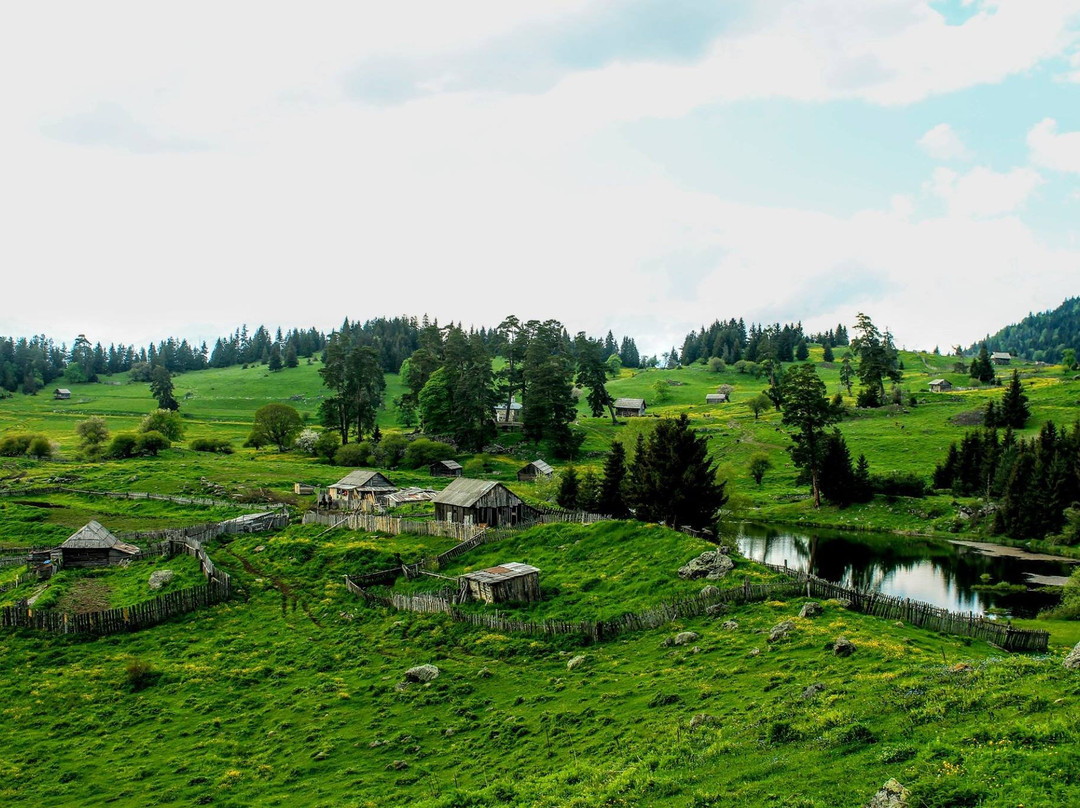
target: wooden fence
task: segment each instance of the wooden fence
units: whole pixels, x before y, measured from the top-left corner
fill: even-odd
[[[127,492],[95,491],[66,486],[38,486],[34,487],[0,489],[0,496],[44,496],[61,493],[133,500],[148,500],[205,506],[228,507],[251,511],[265,511],[267,504],[243,503],[233,500],[218,500],[210,498],[159,494],[144,492]]]
[[[764,565],[786,575],[799,584],[809,597],[845,599],[852,609],[869,615],[892,620],[899,620],[912,625],[945,634],[970,637],[986,641],[1009,651],[1044,652],[1048,649],[1049,632],[1014,628],[1006,622],[991,620],[973,613],[956,613],[919,601],[891,596],[878,592],[847,587],[786,567],[774,565]]]
[[[467,541],[483,530],[479,526],[445,521],[410,519],[373,514],[355,513],[345,516],[336,511],[309,511],[304,514],[302,524],[317,524],[332,527],[340,525],[352,530],[376,531],[394,535],[407,534],[453,538],[459,541]]]

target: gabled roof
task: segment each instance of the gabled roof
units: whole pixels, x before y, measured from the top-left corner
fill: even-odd
[[[466,574],[461,578],[477,581],[483,583],[492,583],[509,580],[518,577],[531,574],[540,573],[539,569],[530,565],[518,562],[508,562],[495,567]]]
[[[379,472],[360,469],[352,472],[331,486],[338,488],[393,488],[394,486],[384,477]],[[377,477],[382,479],[372,479]]]
[[[54,394],[63,394],[70,395],[70,390],[66,388],[58,388],[54,390]]]
[[[527,469],[530,466],[534,467],[540,473],[548,475],[553,474],[554,470],[552,466],[542,459],[537,459],[526,465],[523,470]]]
[[[125,553],[134,555],[140,552],[138,547],[120,541],[109,531],[96,521],[93,520],[67,539],[60,547],[64,549],[114,549]]]
[[[522,404],[516,401],[512,400],[510,406],[510,410],[518,410],[522,409]],[[507,408],[505,401],[495,405],[494,408],[496,410],[506,410]]]
[[[448,469],[454,470],[458,470],[463,468],[461,464],[454,460],[441,460],[430,465],[435,466],[441,465]]]
[[[711,393],[706,395],[706,402],[722,402],[728,400],[727,394],[723,393]]]
[[[619,398],[614,403],[615,408],[639,409],[645,405],[645,400],[641,398]]]
[[[934,386],[945,384],[951,384],[945,379],[934,379],[929,382],[929,385]]]
[[[1012,355],[1007,352],[993,352],[990,357],[992,359],[1011,359]]]
[[[487,481],[460,477],[455,479],[442,491],[434,498],[433,503],[465,507],[470,507],[496,487],[502,484],[496,481]]]

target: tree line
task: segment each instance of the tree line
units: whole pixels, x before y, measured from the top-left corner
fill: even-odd
[[[992,351],[1008,352],[1032,361],[1042,361],[1053,364],[1063,362],[1067,351],[1071,353],[1072,361],[1068,364],[1073,365],[1076,361],[1075,349],[1080,343],[1080,297],[1073,297],[1066,300],[1055,309],[1029,315],[1018,323],[1006,326],[993,335],[985,337],[985,345]],[[977,343],[968,348],[968,354],[977,351]]]

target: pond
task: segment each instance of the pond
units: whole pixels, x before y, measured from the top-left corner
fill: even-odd
[[[739,527],[738,548],[743,555],[754,560],[810,572],[826,580],[925,602],[957,612],[998,613],[1031,618],[1041,609],[1058,603],[1060,589],[1046,590],[1046,584],[1061,584],[1074,568],[1073,562],[1049,556],[974,542],[956,542],[887,534],[844,533],[824,530],[799,531],[746,522]],[[1013,585],[1013,591],[989,590],[985,587],[1003,583]]]

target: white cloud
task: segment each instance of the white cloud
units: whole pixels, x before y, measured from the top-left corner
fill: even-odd
[[[1012,213],[1021,207],[1043,180],[1037,172],[1029,168],[1016,168],[1006,173],[998,173],[984,167],[977,167],[962,175],[943,166],[934,170],[931,181],[925,186],[929,192],[945,201],[950,215],[966,217],[992,217]]]
[[[1027,141],[1033,163],[1043,167],[1066,172],[1080,173],[1080,131],[1057,133],[1057,122],[1051,118],[1046,118],[1037,124],[1028,132]]]
[[[969,160],[973,156],[960,137],[948,123],[942,123],[928,130],[918,141],[919,146],[929,155],[935,159],[942,160]]]

